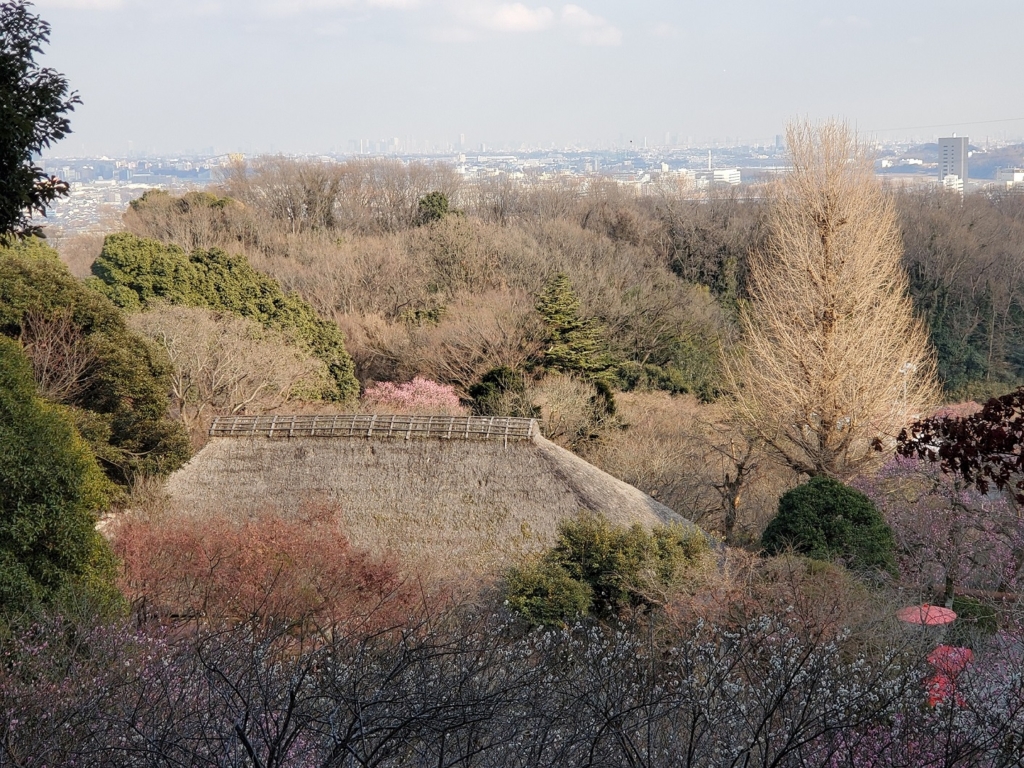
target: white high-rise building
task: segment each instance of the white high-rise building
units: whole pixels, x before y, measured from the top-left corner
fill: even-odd
[[[968,137],[954,137],[939,138],[939,173],[938,180],[944,187],[956,189],[962,193],[966,189],[968,177]]]

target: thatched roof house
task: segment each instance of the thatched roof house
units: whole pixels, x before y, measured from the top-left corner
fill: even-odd
[[[355,545],[477,570],[493,568],[526,551],[552,543],[559,521],[584,509],[600,513],[617,523],[650,525],[683,520],[671,510],[635,488],[616,479],[542,437],[534,420],[509,418],[344,415],[340,416],[254,417],[219,418],[212,427],[210,443],[168,481],[169,501],[177,514],[205,517],[224,514],[237,519],[264,510],[293,515],[310,503],[326,504],[337,510],[340,522]]]

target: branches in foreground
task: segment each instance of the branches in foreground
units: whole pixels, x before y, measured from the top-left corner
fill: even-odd
[[[352,766],[551,766],[574,765],[689,766],[994,766],[1014,764],[1024,743],[1024,705],[1020,643],[1004,638],[977,653],[974,663],[955,680],[955,694],[934,706],[926,706],[924,646],[900,641],[864,654],[852,653],[843,639],[805,630],[799,621],[760,617],[737,627],[698,622],[669,636],[640,627],[582,625],[555,631],[527,632],[501,615],[459,606],[366,631],[324,630],[318,642],[298,646],[288,629],[271,623],[176,634],[106,625],[84,626],[46,617],[7,636],[0,682],[0,765],[43,765]]]

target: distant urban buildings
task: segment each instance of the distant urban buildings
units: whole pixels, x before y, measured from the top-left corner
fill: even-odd
[[[697,188],[705,188],[710,185],[729,185],[734,186],[742,184],[740,168],[719,168],[694,171],[694,177]]]
[[[953,190],[963,194],[968,183],[968,160],[969,156],[968,137],[940,137],[938,144],[939,161],[938,166],[938,181],[947,189]]]
[[[1024,187],[1024,168],[1010,168],[1006,169],[998,169],[996,173],[996,185],[1005,185],[1007,189],[1019,186]]]
[[[454,136],[461,151],[452,146],[430,154],[406,152],[404,144],[393,138],[376,142],[354,141],[348,153],[296,155],[296,159],[342,164],[355,157],[385,157],[394,162],[444,163],[454,167],[469,187],[499,179],[537,184],[572,185],[585,193],[594,178],[613,183],[638,196],[678,193],[706,200],[720,193],[756,197],[762,194],[760,187],[789,170],[782,136],[766,144],[725,147],[694,146],[640,147],[605,149],[531,147],[488,149],[462,134]],[[177,194],[218,183],[227,169],[244,161],[242,154],[210,154],[157,157],[134,154],[126,158],[92,157],[49,157],[41,160],[45,171],[71,183],[70,197],[56,201],[46,223],[50,228],[67,233],[106,231],[115,225],[129,203],[151,189],[162,189]],[[962,194],[988,189],[1024,193],[1024,142],[1017,139],[1002,143],[986,141],[971,153],[972,177],[968,188],[968,138],[955,136],[950,138],[874,142],[879,176],[894,185],[932,187],[939,184]]]

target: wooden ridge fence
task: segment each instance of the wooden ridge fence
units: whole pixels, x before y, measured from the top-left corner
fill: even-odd
[[[530,440],[538,431],[535,419],[500,417],[347,414],[334,416],[325,415],[287,416],[231,416],[215,418],[209,432],[210,437],[242,437],[253,436],[276,437],[370,437],[411,439],[416,438],[430,438],[472,440],[500,440],[504,442]]]

